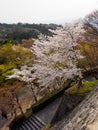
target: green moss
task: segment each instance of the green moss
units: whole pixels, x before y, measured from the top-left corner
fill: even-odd
[[[83,122],[85,122],[87,118],[87,116],[83,116],[85,117],[82,117]]]
[[[51,126],[50,122],[49,124],[48,124],[42,129],[45,130],[50,130]]]
[[[88,81],[90,82],[86,81],[83,81],[82,85],[79,89],[78,86],[77,84],[76,84],[72,86],[72,87],[68,89],[68,91],[70,94],[74,94],[82,96],[86,96],[91,90],[93,90],[96,85],[97,83],[98,85],[98,80],[94,80],[96,81]]]

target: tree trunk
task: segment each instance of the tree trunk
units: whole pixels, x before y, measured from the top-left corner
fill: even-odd
[[[36,103],[38,101],[36,96],[35,95],[34,93],[34,99]]]
[[[83,78],[80,78],[78,82],[78,89],[82,86],[82,82]]]

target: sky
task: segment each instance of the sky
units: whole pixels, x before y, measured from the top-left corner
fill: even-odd
[[[85,17],[85,16],[93,11],[97,10],[98,6],[98,0],[0,0],[0,23],[16,23],[20,22],[25,23],[50,23],[63,24],[70,21],[81,18]]]

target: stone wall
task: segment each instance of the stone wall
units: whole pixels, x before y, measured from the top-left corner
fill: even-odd
[[[81,102],[80,105],[79,105],[66,117],[55,125],[51,130],[98,130],[98,84],[95,89]]]
[[[78,96],[69,94],[65,92],[63,96],[62,95],[62,100],[59,106],[58,110],[57,110],[55,115],[51,122],[53,124],[60,120],[64,117],[64,114],[66,116],[79,104],[82,99]]]

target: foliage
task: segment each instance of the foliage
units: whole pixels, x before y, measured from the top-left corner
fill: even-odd
[[[45,35],[52,35],[52,33],[47,29],[54,29],[54,30],[59,26],[61,25],[51,24],[29,24],[25,23],[27,24],[17,23],[19,24],[0,24],[0,44],[5,44],[10,42],[8,41],[14,41],[10,43],[14,44],[21,43],[22,39],[38,38],[38,35],[41,33]]]
[[[82,42],[80,39],[80,44],[79,46],[82,54],[85,58],[82,60],[81,60],[79,64],[82,68],[82,69],[89,70],[87,69],[92,70],[96,68],[97,68],[98,64],[98,11],[94,11],[94,12],[86,16],[84,20],[83,19],[84,25],[84,27],[85,31],[84,36],[82,40]]]
[[[85,43],[83,44],[82,42],[80,45],[79,43],[79,47],[81,52],[81,54],[85,57],[79,61],[79,63],[80,67],[86,70],[88,69],[91,70],[97,67],[98,65],[98,48],[95,46],[93,46],[88,43],[89,44]]]
[[[14,46],[11,44],[8,44],[0,46],[0,84],[4,84],[2,83],[5,82],[5,77],[7,77],[9,75],[13,74],[12,69],[16,68],[20,68],[22,64],[23,65],[28,64],[30,61],[31,53],[30,51],[23,48],[19,46],[15,46],[14,44]]]

